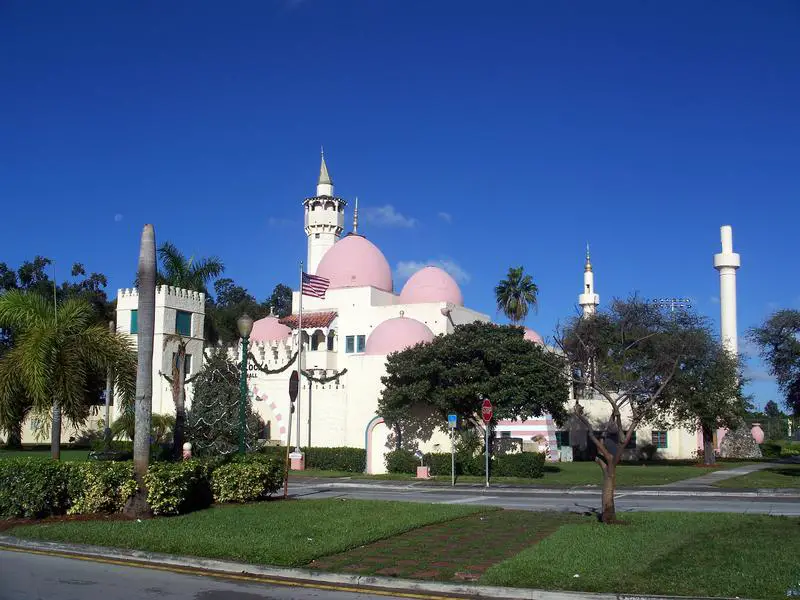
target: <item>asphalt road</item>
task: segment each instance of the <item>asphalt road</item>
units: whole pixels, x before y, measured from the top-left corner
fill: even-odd
[[[0,600],[143,600],[161,598],[171,600],[384,600],[403,596],[373,595],[290,586],[258,584],[134,567],[111,565],[89,561],[0,550]]]
[[[567,492],[497,488],[470,487],[463,489],[452,489],[409,485],[404,486],[388,481],[385,485],[375,484],[347,484],[296,480],[290,487],[290,494],[299,498],[341,498],[412,501],[416,502],[477,504],[524,510],[548,510],[582,512],[593,512],[600,507],[600,491]],[[624,491],[617,494],[616,507],[619,512],[638,511],[727,512],[794,516],[800,516],[800,497],[787,498],[775,497],[749,497],[721,492],[708,496],[677,495],[674,491]]]

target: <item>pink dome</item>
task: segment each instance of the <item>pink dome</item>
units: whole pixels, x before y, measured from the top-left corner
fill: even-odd
[[[529,328],[525,328],[524,339],[540,345],[544,345],[544,340],[541,335],[537,332]]]
[[[367,339],[365,351],[367,355],[386,355],[396,351],[400,351],[420,343],[430,343],[434,337],[430,329],[424,324],[414,319],[403,317],[397,317],[385,321],[376,327]]]
[[[330,288],[342,288],[371,286],[386,291],[391,292],[393,288],[391,270],[387,260],[379,249],[364,237],[356,234],[350,234],[337,242],[325,253],[316,270],[316,275],[330,279]]]
[[[274,341],[283,340],[289,337],[291,333],[291,329],[287,326],[280,323],[278,318],[273,316],[268,316],[254,322],[250,338],[251,341]]]
[[[463,297],[459,287],[453,277],[441,268],[433,266],[427,266],[412,275],[403,287],[400,297],[402,303],[448,302],[463,307]]]

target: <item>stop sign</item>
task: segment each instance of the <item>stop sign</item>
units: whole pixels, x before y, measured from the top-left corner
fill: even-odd
[[[489,399],[484,399],[482,403],[482,407],[481,409],[483,421],[488,424],[491,420],[493,415],[493,408],[491,403]]]

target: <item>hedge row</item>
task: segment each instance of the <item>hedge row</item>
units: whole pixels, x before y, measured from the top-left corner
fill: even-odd
[[[95,462],[75,463],[51,461],[38,458],[0,459],[0,517],[44,517],[49,515],[107,513],[120,512],[136,489],[132,462]],[[155,515],[176,515],[209,506],[213,502],[246,502],[264,499],[280,489],[283,479],[283,463],[261,456],[248,455],[244,458],[234,457],[224,461],[207,461],[193,460],[176,463],[155,463],[150,466],[146,479],[148,501]]]
[[[766,442],[761,444],[762,456],[766,458],[783,458],[795,456],[800,456],[800,442],[781,441],[779,442]]]
[[[542,478],[544,474],[545,455],[541,453],[524,452],[516,454],[508,454],[490,458],[490,476],[518,477],[523,478]],[[391,473],[416,473],[416,468],[421,465],[419,459],[411,452],[407,450],[396,450],[387,454],[386,459],[387,470]],[[448,453],[431,453],[424,455],[422,463],[430,468],[431,475],[450,476],[452,467],[452,455]],[[478,455],[467,457],[456,455],[456,475],[484,475],[485,467],[485,459],[483,455]]]
[[[305,456],[305,468],[313,469],[362,473],[366,470],[366,452],[363,448],[341,447],[327,448],[319,447],[301,449]],[[279,458],[285,461],[286,453],[286,447],[272,446],[266,446],[259,451],[266,456]]]

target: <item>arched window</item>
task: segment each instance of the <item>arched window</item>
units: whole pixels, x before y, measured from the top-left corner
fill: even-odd
[[[336,336],[335,331],[331,330],[328,334],[327,339],[327,351],[336,351]]]
[[[325,335],[322,330],[316,330],[313,335],[311,342],[311,350],[314,351],[323,350],[325,347]]]
[[[308,349],[309,345],[309,335],[304,330],[301,335],[302,345],[302,347],[304,351]]]

